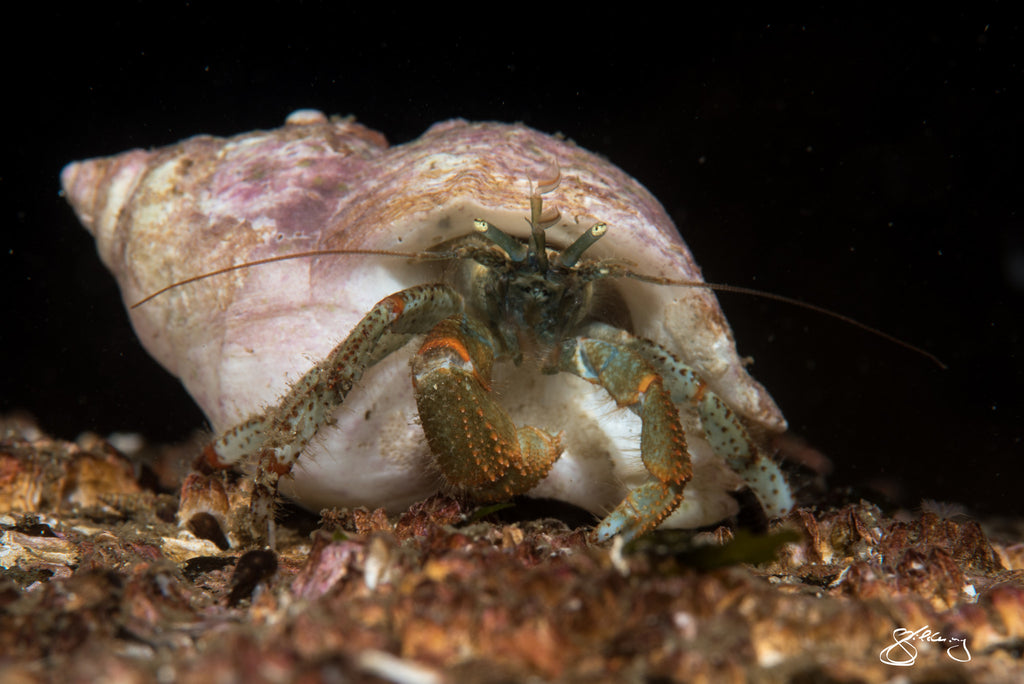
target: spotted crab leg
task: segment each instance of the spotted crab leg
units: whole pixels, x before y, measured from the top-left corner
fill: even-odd
[[[701,421],[707,439],[714,452],[725,459],[730,468],[741,476],[760,503],[769,518],[782,517],[795,506],[792,493],[778,465],[758,450],[739,417],[723,400],[712,391],[698,373],[665,348],[651,341],[633,336],[621,330],[602,324],[593,324],[587,327],[587,333],[627,347],[643,357],[664,379],[674,403],[693,405]]]
[[[563,341],[557,369],[574,374],[605,389],[619,405],[633,410],[642,419],[641,442],[641,457],[645,466],[653,477],[651,481],[635,489],[599,524],[594,533],[595,540],[604,541],[617,534],[627,541],[652,530],[682,503],[684,486],[692,476],[692,466],[677,409],[656,370],[639,354],[622,344],[593,338],[579,337]]]
[[[238,463],[248,456],[256,456],[257,467],[250,509],[252,529],[256,539],[261,541],[270,528],[279,477],[288,472],[320,427],[326,423],[367,369],[403,345],[414,335],[426,332],[443,319],[462,309],[462,298],[447,285],[432,284],[413,287],[389,296],[376,304],[345,339],[295,384],[279,404],[231,429],[205,448],[203,458],[213,468],[226,468]]]
[[[457,314],[442,321],[430,332],[413,361],[413,383],[421,424],[438,466],[451,488],[465,491],[478,501],[495,501],[526,493],[546,476],[561,452],[559,437],[531,426],[516,428],[512,420],[490,394],[491,369],[499,344],[489,329],[474,318]]]

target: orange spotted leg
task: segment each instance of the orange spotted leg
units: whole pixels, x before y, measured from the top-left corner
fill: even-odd
[[[421,424],[438,466],[450,488],[464,493],[479,501],[495,501],[526,493],[546,476],[561,452],[559,437],[531,426],[517,429],[508,414],[495,402],[490,393],[491,368],[500,344],[484,324],[465,315],[456,315],[443,320],[430,332],[413,361],[413,383]]]
[[[226,468],[246,460],[254,460],[256,464],[255,484],[250,507],[252,532],[256,540],[262,542],[271,525],[279,477],[288,473],[301,453],[319,429],[328,421],[367,369],[401,347],[415,335],[427,332],[445,318],[462,309],[462,298],[447,285],[431,284],[407,289],[383,299],[360,321],[347,338],[292,386],[287,395],[263,414],[255,416],[226,432],[204,450],[203,456],[207,464],[215,468]]]
[[[561,371],[572,373],[605,389],[620,406],[628,408],[638,414],[642,421],[641,440],[641,457],[652,478],[649,482],[635,489],[599,524],[594,533],[596,541],[605,541],[618,533],[626,542],[652,530],[677,508],[682,501],[685,484],[692,476],[692,466],[678,412],[660,376],[653,367],[638,354],[623,345],[599,339],[581,337],[563,341],[557,368]]]
[[[587,329],[587,334],[629,348],[647,361],[663,379],[675,404],[692,406],[696,410],[712,450],[726,461],[730,468],[740,475],[759,501],[768,518],[783,516],[793,508],[794,500],[791,490],[778,465],[758,450],[739,417],[719,396],[712,391],[698,373],[665,348],[651,341],[633,336],[621,330],[602,324],[591,324]]]

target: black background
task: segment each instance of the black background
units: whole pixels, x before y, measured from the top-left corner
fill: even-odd
[[[135,340],[112,279],[58,192],[58,172],[67,161],[171,143],[200,132],[225,135],[281,125],[287,113],[302,106],[353,115],[397,144],[418,137],[431,123],[453,117],[514,121],[567,136],[612,160],[651,189],[673,216],[709,280],[756,287],[830,307],[928,349],[950,366],[944,371],[914,354],[820,315],[748,296],[720,296],[743,353],[757,358],[753,371],[775,396],[796,431],[835,461],[834,484],[862,487],[884,482],[912,508],[924,497],[958,502],[984,513],[1019,512],[1024,428],[1021,345],[1024,286],[1021,151],[1022,30],[994,5],[936,19],[815,15],[775,22],[734,12],[676,20],[622,6],[608,14],[483,4],[478,11],[499,13],[479,20],[451,9],[349,11],[315,3],[290,3],[263,10],[248,4],[229,14],[179,2],[68,11],[50,7],[13,31],[29,48],[5,41],[6,132],[0,186],[3,216],[0,412],[25,410],[56,436],[72,438],[82,431],[138,430],[155,440],[180,440],[204,420],[178,384],[151,361]]]

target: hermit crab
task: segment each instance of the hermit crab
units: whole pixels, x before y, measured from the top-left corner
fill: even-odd
[[[226,138],[198,136],[169,147],[70,164],[61,175],[66,195],[118,281],[127,304],[158,295],[131,310],[132,323],[146,348],[183,383],[220,434],[203,452],[207,466],[247,468],[256,477],[251,511],[255,530],[267,526],[277,488],[309,508],[364,505],[398,510],[441,489],[485,502],[523,494],[569,501],[604,517],[593,534],[597,540],[638,537],[658,526],[697,527],[719,521],[738,510],[733,494],[746,484],[769,516],[780,516],[792,506],[791,489],[763,447],[786,424],[770,395],[747,373],[713,292],[699,286],[701,273],[662,206],[639,183],[605,160],[563,139],[517,125],[449,121],[435,125],[416,141],[389,148],[383,136],[352,121],[305,110],[292,114],[283,128]]]

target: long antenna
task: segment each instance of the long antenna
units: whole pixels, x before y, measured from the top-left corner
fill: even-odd
[[[608,270],[600,277],[627,278],[658,285],[699,288],[720,292],[727,292],[759,297],[783,303],[817,313],[840,321],[874,335],[922,356],[944,370],[948,368],[936,355],[872,326],[851,317],[802,300],[757,289],[720,283],[711,283],[697,280],[675,279],[634,273],[623,263],[602,262]],[[363,250],[328,249],[299,252],[250,261],[226,267],[178,281],[158,290],[128,307],[133,310],[173,289],[220,275],[247,268],[294,259],[338,255],[384,256],[429,261],[449,260],[460,255],[456,252],[402,252],[386,250]],[[581,238],[590,243],[580,247],[580,252],[605,234],[606,228],[603,224],[597,224]],[[571,253],[578,247],[575,243],[567,250]],[[597,233],[590,237],[584,237],[596,229]],[[478,226],[477,230],[483,232],[485,226]],[[489,224],[480,222],[489,228]]]
[[[755,296],[783,303],[815,312],[851,325],[925,357],[940,368],[945,370],[949,367],[935,355],[923,349],[883,331],[852,318],[821,306],[790,297],[747,287],[691,280],[679,280],[631,273],[624,271],[621,276],[655,284],[709,289],[718,292],[727,292]]]
[[[300,252],[265,258],[233,265],[187,278],[168,285],[138,301],[131,305],[129,309],[135,309],[163,294],[178,287],[193,283],[234,271],[262,265],[295,259],[335,255],[348,255],[404,257],[410,259],[437,260],[451,258],[455,255],[450,253],[418,252],[409,253],[385,250],[366,250],[326,249]]]

